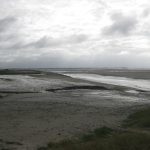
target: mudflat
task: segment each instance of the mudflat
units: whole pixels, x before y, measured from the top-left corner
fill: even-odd
[[[96,82],[94,82],[82,79],[72,78],[59,73],[43,72],[32,72],[28,74],[25,70],[22,74],[6,74],[0,75],[0,144],[0,148],[22,150],[35,150],[39,147],[46,144],[51,141],[59,141],[63,139],[73,138],[77,138],[84,133],[95,129],[96,128],[105,126],[113,128],[119,128],[123,120],[132,112],[136,110],[150,105],[150,101],[149,99],[150,95],[149,91],[141,91],[137,89],[126,86],[115,85]],[[95,74],[101,74],[99,70]],[[134,73],[134,75],[141,76],[137,73]],[[82,73],[87,73],[87,71],[82,71]]]

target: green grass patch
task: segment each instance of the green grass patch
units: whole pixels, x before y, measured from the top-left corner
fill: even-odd
[[[81,137],[81,141],[86,142],[86,141],[90,141],[95,139],[95,135],[92,133],[88,133],[90,134],[86,134]]]
[[[104,138],[100,138],[98,137],[93,140],[85,141],[69,141],[52,144],[52,143],[46,147],[37,149],[40,150],[150,150],[150,135],[149,135],[142,133],[134,133],[124,132],[122,133],[114,133],[110,136],[108,136]]]
[[[126,121],[125,119],[124,126],[125,127],[140,128],[150,128],[150,108],[146,108],[148,109],[140,110],[130,115]]]
[[[87,144],[92,142],[97,141],[97,139],[103,138],[106,137],[111,134],[113,130],[111,128],[105,127],[101,127],[103,128],[98,128],[94,130],[95,131],[89,133],[82,136],[77,140],[64,140],[60,142],[49,142],[46,147],[41,147],[37,150],[52,150],[50,149],[55,150],[55,149],[58,150],[78,150],[80,145],[81,147],[84,146],[85,143],[87,143]]]
[[[150,135],[145,134],[141,133],[131,133],[127,132],[125,133],[117,133],[106,139],[105,139],[103,143],[101,143],[99,147],[100,147],[101,145],[102,149],[101,150],[149,150],[150,148]],[[99,149],[100,150],[98,147],[98,149],[95,149],[97,150]]]
[[[81,137],[81,141],[83,141],[83,142],[95,140],[97,138],[103,138],[111,134],[113,131],[112,129],[104,126],[105,127],[95,129],[94,131],[88,134],[86,134]]]
[[[62,141],[57,143],[56,141],[56,143],[52,142],[49,142],[47,146],[49,148],[56,148],[63,147],[71,145],[73,145],[73,141],[69,140],[64,140]]]
[[[94,131],[84,135],[80,138],[77,140],[67,140],[56,143],[52,143],[50,142],[46,147],[42,147],[37,150],[150,150],[150,134],[149,132],[142,132],[143,130],[142,131],[143,127],[145,131],[150,128],[150,108],[142,110],[141,110],[134,113],[129,116],[127,120],[125,120],[123,127],[130,127],[130,130],[127,130],[117,131],[107,127],[98,128],[94,130]],[[138,129],[139,130],[135,130],[133,129]]]
[[[98,137],[105,137],[110,134],[111,134],[113,130],[110,128],[103,126],[105,127],[95,129],[94,132],[94,134]]]

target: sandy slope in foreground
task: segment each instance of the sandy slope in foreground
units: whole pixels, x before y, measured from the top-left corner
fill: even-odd
[[[0,147],[10,148],[14,148],[18,150],[30,150],[35,149],[39,146],[43,145],[50,141],[54,141],[59,140],[66,138],[77,137],[81,134],[98,127],[107,126],[115,128],[119,127],[122,120],[132,111],[139,108],[144,107],[148,104],[149,106],[149,95],[142,93],[128,93],[124,91],[112,90],[103,90],[77,89],[73,90],[62,90],[54,92],[38,93],[14,94],[0,99]],[[91,82],[87,82],[75,79],[68,78],[63,76],[54,76],[48,75],[44,76],[44,80],[48,80],[53,78],[57,79],[62,80],[61,84],[66,84],[61,87],[67,86],[74,85],[95,85]],[[43,77],[39,76],[40,77],[35,77],[42,79]]]

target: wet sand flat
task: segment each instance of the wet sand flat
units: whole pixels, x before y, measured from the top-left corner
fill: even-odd
[[[18,93],[20,94],[1,93],[2,97],[0,99],[0,148],[4,148],[20,150],[33,150],[40,146],[44,145],[50,141],[57,141],[68,138],[76,138],[82,134],[89,131],[99,127],[106,126],[113,128],[119,128],[123,120],[132,112],[136,110],[150,105],[149,97],[149,93],[140,92],[136,93],[132,92],[127,92],[127,90],[133,90],[129,87],[116,88],[116,84],[113,91],[112,86],[79,79],[74,79],[66,76],[47,74],[49,75],[30,75],[29,79],[41,81],[38,85],[35,86],[36,93]],[[9,90],[17,91],[18,85],[13,89],[9,85]],[[106,88],[102,89],[96,89],[91,87],[100,87],[104,86]],[[49,84],[43,87],[43,81]],[[48,89],[59,89],[60,90],[48,91]],[[52,85],[50,81],[55,81]],[[28,86],[29,84],[25,85],[30,89]],[[27,90],[25,87],[23,90]],[[10,81],[4,81],[7,82],[12,82]],[[19,80],[20,82],[23,80]]]

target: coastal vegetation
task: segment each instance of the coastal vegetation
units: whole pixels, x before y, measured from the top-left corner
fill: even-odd
[[[149,150],[150,148],[150,108],[146,108],[148,109],[140,110],[130,115],[129,116],[123,123],[122,127],[119,129],[113,129],[106,127],[99,128],[89,133],[84,135],[78,139],[71,139],[58,142],[59,143],[50,142],[44,147],[39,147],[38,150]]]

